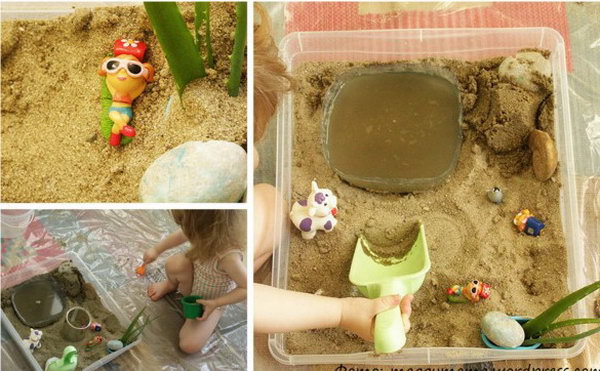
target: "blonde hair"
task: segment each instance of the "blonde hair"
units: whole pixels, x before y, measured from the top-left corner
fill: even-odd
[[[186,253],[186,257],[193,261],[198,260],[203,262],[231,248],[236,248],[243,249],[245,245],[245,210],[172,210],[171,213],[175,221],[181,228],[184,234],[188,239],[191,245],[191,249]]]
[[[260,5],[255,3],[255,11],[260,17],[260,24],[255,25],[254,40],[254,138],[255,142],[259,140],[264,135],[268,122],[275,112],[280,94],[287,92],[293,88],[294,82],[292,78],[287,72],[284,64],[278,56],[278,50],[271,36],[271,28],[269,16],[264,8]]]

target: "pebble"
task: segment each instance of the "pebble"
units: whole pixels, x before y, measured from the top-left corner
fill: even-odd
[[[493,311],[485,314],[481,322],[481,327],[483,332],[488,338],[491,341],[498,346],[508,348],[514,348],[520,346],[523,342],[525,338],[524,330],[516,320],[512,319],[502,312]]]
[[[242,197],[246,189],[246,153],[243,148],[236,144],[224,141],[194,141],[182,144],[166,152],[158,158],[148,167],[141,180],[139,189],[140,197],[143,202],[238,202]]]
[[[371,218],[367,220],[366,225],[367,227],[371,227],[375,226],[376,222],[377,221],[373,218]]]
[[[123,343],[119,340],[112,340],[107,343],[107,349],[109,353],[111,353],[118,350],[123,348],[124,347]]]
[[[496,223],[500,222],[501,221],[501,217],[498,215],[497,215],[493,217],[493,222]]]
[[[441,309],[448,310],[450,309],[450,304],[446,302],[442,302],[441,307],[443,308]]]

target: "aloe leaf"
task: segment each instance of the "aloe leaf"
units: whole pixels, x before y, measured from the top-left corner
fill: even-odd
[[[574,292],[557,301],[557,302],[535,318],[524,324],[523,327],[527,339],[533,338],[539,335],[549,328],[553,321],[574,304],[591,293],[600,288],[600,281],[597,281]]]
[[[556,343],[564,343],[573,342],[580,339],[590,336],[596,333],[600,332],[600,326],[599,326],[591,330],[586,331],[576,335],[567,337],[549,338],[540,338],[528,339],[524,341],[522,345],[531,345],[539,343],[547,344]]]
[[[170,69],[178,88],[178,92],[180,96],[189,82],[206,75],[202,58],[194,42],[194,38],[187,28],[186,24],[175,2],[144,2],[144,6],[151,22],[155,33],[168,62]]]
[[[239,90],[242,67],[245,47],[246,46],[247,8],[247,3],[243,2],[236,2],[236,27],[233,52],[231,56],[231,61],[230,76],[227,85],[229,95],[234,97],[239,95]]]
[[[123,344],[127,344],[126,340],[137,324],[138,319],[141,317],[144,312],[146,308],[147,307],[144,307],[136,314],[130,323],[128,327],[120,339]]]
[[[207,66],[211,68],[214,67],[214,61],[212,45],[210,23],[210,2],[195,2],[195,33],[196,45],[201,54],[202,52],[202,45],[205,44],[206,46],[206,62]],[[202,27],[203,23],[205,26],[205,36],[203,40],[199,32]]]
[[[585,324],[592,324],[596,323],[600,324],[600,318],[585,318],[581,319],[571,319],[553,323],[541,334],[552,331],[559,328],[570,326]]]

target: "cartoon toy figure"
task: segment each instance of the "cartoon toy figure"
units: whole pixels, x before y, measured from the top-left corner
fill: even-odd
[[[103,340],[103,337],[99,335],[98,335],[96,336],[95,336],[85,344],[86,348],[87,349],[88,349],[97,345],[101,344]]]
[[[533,216],[528,209],[523,209],[516,215],[513,221],[519,231],[531,236],[538,236],[542,233],[542,229],[546,226],[544,223]]]
[[[92,331],[98,332],[102,330],[102,328],[100,324],[95,322],[92,322],[89,327]]]
[[[307,199],[298,201],[293,204],[290,214],[290,218],[293,224],[301,231],[303,239],[312,239],[316,234],[317,230],[323,230],[326,232],[331,232],[337,223],[335,216],[337,213],[337,199],[329,189],[320,189],[315,181],[311,182],[311,192]]]
[[[486,299],[490,296],[491,292],[491,286],[488,284],[477,280],[473,280],[463,287],[458,285],[455,285],[447,289],[448,301],[451,303],[465,303],[468,301],[474,302],[478,302],[482,299]]]
[[[41,348],[41,340],[43,333],[42,331],[31,328],[29,338],[25,339],[22,340],[24,344],[32,353],[34,349],[38,349]]]
[[[102,76],[106,76],[106,84],[112,96],[112,104],[109,110],[109,117],[113,122],[108,144],[118,146],[121,142],[121,135],[133,138],[136,134],[135,129],[129,125],[133,116],[132,103],[145,89],[147,82],[153,82],[154,69],[149,63],[142,63],[147,46],[144,42],[128,39],[119,39],[114,42],[114,56],[105,58],[98,73]]]
[[[73,346],[69,345],[64,349],[62,358],[53,357],[47,360],[44,371],[72,371],[76,369],[77,364],[78,360],[77,349]]]

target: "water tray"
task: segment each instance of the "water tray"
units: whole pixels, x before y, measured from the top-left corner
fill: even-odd
[[[381,63],[434,57],[470,60],[512,55],[523,48],[539,48],[549,50],[554,82],[555,110],[555,130],[562,186],[560,195],[561,217],[568,257],[568,287],[572,292],[586,283],[583,270],[583,245],[579,229],[575,180],[572,129],[569,110],[567,76],[564,40],[558,32],[549,28],[494,28],[490,29],[412,29],[310,32],[291,33],[280,42],[280,55],[290,71],[305,62],[328,62],[332,61]],[[392,365],[423,364],[456,364],[504,360],[561,359],[575,357],[584,349],[586,340],[579,340],[571,348],[526,350],[498,350],[485,348],[449,347],[405,348],[401,352],[385,355],[376,355],[372,352],[345,354],[312,354],[294,355],[286,352],[283,334],[270,334],[268,341],[269,349],[275,359],[284,364],[338,364],[342,363]],[[292,92],[283,97],[277,116],[277,173],[276,186],[287,206],[293,202],[291,196],[294,132],[294,112]],[[289,224],[279,220],[274,224],[282,227],[275,230],[278,246],[273,255],[273,286],[286,289],[288,276],[288,254],[290,239]],[[573,317],[585,317],[588,311],[582,301],[573,306]],[[281,209],[283,205],[277,203],[276,210]],[[577,331],[585,330],[580,326]]]

